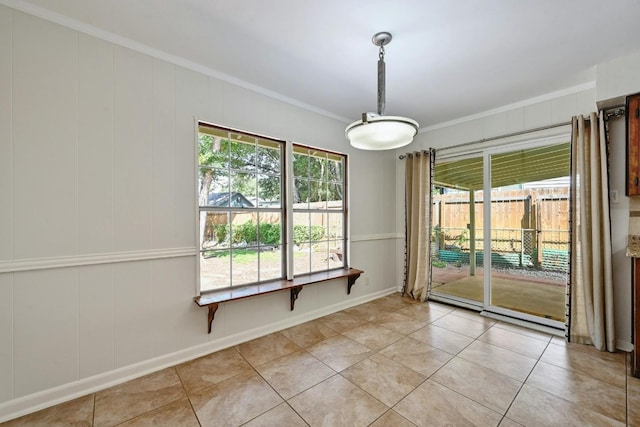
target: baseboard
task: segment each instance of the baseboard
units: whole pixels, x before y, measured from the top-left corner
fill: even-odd
[[[112,386],[212,353],[275,332],[339,311],[397,292],[397,288],[393,287],[365,295],[350,299],[306,313],[288,318],[284,320],[212,341],[172,353],[146,360],[142,362],[117,369],[22,397],[0,404],[0,423],[105,389]]]

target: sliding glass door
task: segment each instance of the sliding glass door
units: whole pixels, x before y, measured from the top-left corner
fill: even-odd
[[[564,319],[569,237],[568,226],[570,149],[569,142],[544,141],[536,143],[530,142],[524,147],[505,147],[489,149],[462,157],[436,158],[432,233],[432,297],[451,303],[535,322],[554,327],[562,327]]]
[[[562,143],[531,148],[504,151],[487,154],[487,159],[490,165],[490,186],[489,191],[491,202],[486,208],[491,219],[489,230],[491,245],[490,276],[485,289],[488,305],[494,311],[510,314],[517,311],[523,319],[533,315],[539,322],[552,325],[556,322],[564,323],[569,241],[568,223],[570,159],[570,143]]]
[[[482,155],[470,154],[470,155],[437,162],[434,172],[434,199],[432,215],[432,294],[452,300],[460,305],[476,308],[482,307],[484,301],[482,255],[483,232],[482,225],[483,214],[482,203],[484,167]]]

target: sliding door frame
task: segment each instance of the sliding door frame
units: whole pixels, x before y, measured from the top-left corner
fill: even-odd
[[[440,150],[445,153],[439,156],[436,150],[435,163],[446,160],[460,160],[472,157],[483,157],[483,242],[491,242],[491,156],[508,152],[571,142],[571,133],[563,133],[551,136],[536,137],[531,135],[526,139],[516,142],[507,141],[502,144],[493,144],[488,147],[469,147],[468,151],[456,149],[454,153],[447,155],[447,149]],[[480,311],[484,316],[510,319],[544,326],[556,330],[564,330],[565,326],[564,322],[554,320],[518,311],[491,305],[491,276],[492,270],[491,250],[483,250],[483,257],[483,303],[477,303],[451,296],[443,297],[436,296],[432,299],[447,302],[451,302],[464,307]]]

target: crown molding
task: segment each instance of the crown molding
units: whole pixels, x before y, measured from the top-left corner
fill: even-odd
[[[524,107],[551,100],[564,96],[574,94],[588,90],[595,89],[596,85],[595,80],[580,85],[574,86],[517,102],[479,113],[458,118],[453,120],[425,127],[420,129],[418,133],[424,133],[479,119]]]
[[[150,56],[173,64],[226,82],[252,91],[320,115],[345,123],[354,121],[295,99],[270,90],[232,76],[217,70],[172,54],[163,51],[133,40],[82,22],[64,15],[54,12],[21,0],[0,0],[0,4],[77,31]]]

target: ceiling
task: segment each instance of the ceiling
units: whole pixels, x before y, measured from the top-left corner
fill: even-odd
[[[386,48],[386,114],[412,117],[425,127],[573,87],[593,84],[596,64],[640,50],[640,0],[399,0],[391,1],[369,0],[242,0],[0,0],[6,4],[80,28],[98,29],[197,64],[228,80],[311,108],[347,122],[357,120],[363,112],[376,111],[377,48],[370,40],[374,33],[387,30],[393,34],[393,40]]]

